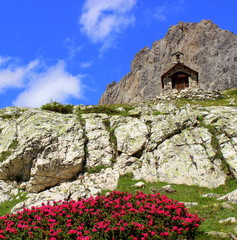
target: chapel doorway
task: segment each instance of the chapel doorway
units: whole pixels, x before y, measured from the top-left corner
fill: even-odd
[[[185,88],[189,87],[189,75],[183,72],[176,72],[178,73],[174,73],[171,77],[172,83],[172,87],[173,89],[177,89],[179,91]]]

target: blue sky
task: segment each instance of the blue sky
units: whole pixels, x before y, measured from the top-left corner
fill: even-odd
[[[43,104],[52,100],[67,104],[97,104],[108,83],[114,81],[118,82],[122,77],[130,71],[130,65],[136,53],[145,46],[151,47],[153,42],[164,37],[170,26],[176,24],[180,21],[189,22],[198,22],[204,19],[210,19],[221,28],[237,33],[237,0],[104,0],[0,0],[0,108],[11,106],[39,107]]]

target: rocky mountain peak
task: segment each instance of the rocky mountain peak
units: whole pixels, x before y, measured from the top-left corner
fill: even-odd
[[[114,83],[108,85],[98,104],[122,103],[129,102],[139,102],[152,99],[164,92],[161,79],[163,75],[173,67],[176,61],[174,53],[178,52],[182,53],[182,64],[194,71],[198,72],[198,87],[204,89],[208,88],[212,90],[222,90],[237,86],[237,64],[236,60],[237,52],[237,36],[233,33],[229,31],[221,29],[210,20],[203,20],[198,23],[191,23],[179,22],[177,25],[171,26],[163,39],[153,42],[151,50],[147,47],[143,48],[135,56],[131,64],[131,71],[116,84]],[[172,87],[176,88],[174,83]],[[172,79],[172,76],[167,77]]]

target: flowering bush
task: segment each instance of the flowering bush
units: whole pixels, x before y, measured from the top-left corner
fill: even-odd
[[[78,201],[62,202],[55,202],[44,204],[40,207],[33,207],[13,214],[0,217],[0,239],[22,240],[33,239],[41,239],[56,240],[60,239],[67,240],[71,239],[80,240],[88,240],[92,239],[111,240],[113,239],[126,240],[130,239],[135,240],[158,239],[178,239],[179,237],[187,239],[193,239],[196,231],[202,220],[198,216],[188,213],[183,203],[179,203],[176,201],[169,199],[164,195],[156,194],[145,194],[139,191],[135,195],[125,192],[119,192],[115,191],[106,196],[100,196],[92,197]]]

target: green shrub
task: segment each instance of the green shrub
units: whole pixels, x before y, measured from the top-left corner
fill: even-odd
[[[94,106],[90,108],[83,109],[79,109],[77,113],[80,114],[96,113],[103,113],[109,115],[116,115],[120,113],[120,112],[115,109],[108,106],[94,105],[96,106]]]
[[[112,104],[110,105],[96,105],[89,107],[80,109],[80,107],[77,111],[77,114],[81,114],[98,113],[102,113],[106,114],[110,116],[115,115],[125,116],[129,116],[128,110],[129,111],[134,108],[133,106],[126,104]],[[120,107],[123,107],[124,109],[124,111],[122,111],[116,110]]]
[[[60,113],[64,114],[68,114],[73,113],[73,105],[67,104],[68,105],[64,105],[55,101],[53,101],[51,102],[46,104],[41,107],[41,110],[46,110]]]

